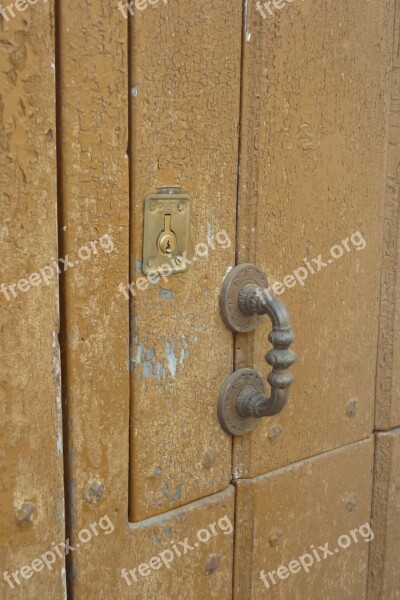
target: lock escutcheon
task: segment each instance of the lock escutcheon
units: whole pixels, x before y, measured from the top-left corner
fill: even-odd
[[[181,188],[160,188],[157,193],[148,195],[145,200],[143,248],[143,271],[146,276],[156,272],[166,272],[169,276],[176,273],[182,273],[187,270],[189,262],[185,261],[182,257],[190,258],[191,234],[191,199]]]

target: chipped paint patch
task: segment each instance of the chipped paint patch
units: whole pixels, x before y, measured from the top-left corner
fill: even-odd
[[[132,366],[133,370],[140,364],[141,364],[141,359],[144,349],[144,343],[141,344],[136,347],[136,352],[135,357],[132,362]]]
[[[244,9],[243,13],[244,23],[244,30],[246,33],[246,41],[250,41],[250,39],[248,39],[248,35],[249,37],[249,34],[251,39],[251,35],[249,31],[248,33],[248,15],[249,7],[248,0],[244,0]]]
[[[168,367],[170,373],[174,378],[176,377],[177,361],[172,345],[170,342],[166,341],[165,346],[165,355],[167,359]]]
[[[152,535],[153,540],[158,544],[162,543],[161,542],[161,540],[156,531],[153,530]]]
[[[171,504],[180,499],[181,497],[182,488],[182,484],[181,483],[177,485],[175,492],[172,497],[168,499],[168,503]]]
[[[166,377],[166,371],[164,367],[160,361],[159,360],[156,364],[155,376],[157,380],[165,379]]]
[[[141,272],[142,270],[142,261],[138,259],[135,260],[134,274],[137,274]]]
[[[64,600],[67,600],[67,593],[66,574],[66,569],[63,567],[61,567],[60,571],[60,575],[62,584]]]
[[[188,357],[189,353],[188,349],[189,343],[187,336],[184,336],[182,342],[182,346],[180,354],[179,363],[183,368],[185,360]]]
[[[212,235],[212,224],[210,223],[208,223],[207,228],[207,241],[209,245],[210,245],[213,236]]]
[[[240,464],[235,467],[234,467],[232,471],[232,475],[233,479],[239,479],[242,477],[243,471],[243,466],[244,465]]]
[[[173,297],[173,291],[160,288],[158,293],[158,297],[161,299],[166,300],[172,299]]]
[[[153,360],[155,356],[155,351],[152,347],[151,349],[147,350],[145,354],[145,359],[143,363],[143,377],[146,378],[150,376],[152,374],[153,370]]]
[[[183,349],[182,347],[180,355],[179,363],[182,367],[184,365],[185,351],[184,347]]]
[[[59,490],[55,493],[54,499],[55,503],[55,514],[58,521],[64,522],[65,518],[65,508],[64,495],[63,491]]]
[[[132,353],[134,357],[130,360],[130,369],[133,373],[140,365],[142,368],[142,374],[143,379],[152,377],[158,380],[165,379],[169,373],[174,379],[177,375],[178,367],[183,368],[186,360],[189,356],[189,338],[186,336],[182,336],[180,348],[177,348],[178,344],[176,338],[171,341],[164,338],[164,357],[161,361],[157,356],[155,348],[146,349],[145,343],[138,344],[134,344],[135,349]]]
[[[60,351],[58,337],[58,333],[55,331],[52,332],[52,371],[54,379],[55,389],[56,419],[56,441],[57,457],[63,457],[63,435],[62,412],[61,380],[61,368]]]

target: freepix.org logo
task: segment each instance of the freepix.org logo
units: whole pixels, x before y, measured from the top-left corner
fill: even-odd
[[[77,535],[79,542],[72,546],[68,537],[64,542],[57,543],[51,542],[52,549],[45,552],[39,557],[33,559],[30,564],[21,567],[10,574],[7,570],[3,574],[3,578],[10,588],[14,589],[16,585],[21,585],[25,579],[31,579],[34,574],[43,571],[46,567],[49,571],[53,571],[53,566],[58,559],[62,559],[70,553],[75,551],[83,545],[91,541],[95,535],[95,537],[99,535],[99,528],[106,536],[114,531],[114,525],[108,515],[105,515],[96,522],[91,523],[88,528],[80,530]]]
[[[99,239],[90,241],[87,245],[79,247],[77,254],[77,258],[73,260],[66,254],[64,258],[52,259],[52,265],[47,265],[14,283],[0,284],[0,291],[4,296],[8,302],[14,298],[17,298],[19,292],[27,293],[33,287],[37,287],[43,284],[48,285],[58,277],[69,269],[73,268],[81,262],[89,260],[94,255],[99,254],[99,249],[105,254],[109,254],[114,251],[114,245],[110,236],[106,234]]]
[[[350,535],[344,534],[337,539],[337,548],[331,549],[328,542],[317,548],[312,544],[309,548],[310,552],[307,552],[296,559],[291,560],[287,565],[281,565],[277,568],[267,573],[263,570],[260,571],[260,578],[267,590],[276,585],[281,580],[286,580],[292,574],[296,574],[303,571],[308,574],[312,567],[328,558],[336,555],[362,540],[366,543],[371,542],[374,538],[374,534],[369,523],[367,522],[357,528],[350,530]]]
[[[226,536],[233,532],[233,526],[228,516],[224,515],[216,521],[201,529],[196,532],[196,541],[190,544],[188,536],[182,541],[170,541],[170,548],[166,548],[156,555],[148,559],[147,563],[141,563],[138,567],[128,570],[124,568],[121,571],[121,576],[129,587],[133,582],[137,583],[139,581],[138,577],[146,577],[150,575],[152,571],[164,568],[170,569],[172,564],[176,558],[180,558],[185,555],[197,549],[200,544],[208,543],[212,538],[217,536],[222,533]]]

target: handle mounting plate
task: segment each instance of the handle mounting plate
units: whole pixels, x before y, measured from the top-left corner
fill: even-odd
[[[222,386],[220,390],[217,410],[220,423],[224,430],[231,435],[242,436],[253,430],[259,421],[259,419],[252,417],[242,417],[237,410],[237,398],[242,389],[246,387],[251,387],[265,395],[265,384],[262,377],[254,370],[247,368],[242,368],[229,375]]]
[[[261,321],[262,316],[256,315],[248,316],[241,312],[239,305],[239,294],[241,289],[248,284],[255,284],[262,290],[268,287],[268,280],[264,273],[258,268],[251,264],[244,263],[236,266],[229,272],[225,278],[220,296],[220,309],[221,315],[226,325],[235,332],[240,333],[247,333],[254,330]]]

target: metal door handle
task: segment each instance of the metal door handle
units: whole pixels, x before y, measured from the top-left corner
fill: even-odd
[[[284,408],[288,400],[290,388],[294,380],[294,375],[288,370],[297,360],[296,355],[290,348],[294,338],[288,311],[285,305],[269,292],[267,277],[261,270],[250,264],[242,264],[233,268],[225,278],[220,297],[220,311],[225,324],[232,330],[239,333],[249,332],[256,328],[262,316],[267,313],[272,322],[272,330],[267,337],[274,347],[265,355],[266,362],[274,368],[267,378],[271,386],[271,397],[266,396],[264,380],[257,371],[247,368],[239,369],[228,376],[221,388],[218,403],[218,416],[224,430],[233,435],[244,435],[255,427],[260,417],[276,415]]]

